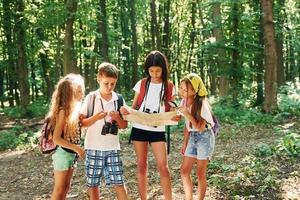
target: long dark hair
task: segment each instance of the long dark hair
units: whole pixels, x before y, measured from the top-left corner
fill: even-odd
[[[156,51],[151,51],[146,57],[146,59],[144,65],[144,72],[147,78],[147,81],[150,81],[151,78],[149,72],[149,68],[153,66],[157,66],[162,68],[162,80],[164,87],[164,93],[162,99],[165,100],[166,100],[166,95],[168,92],[168,88],[169,70],[169,64],[167,59],[165,55],[159,51],[155,50]]]

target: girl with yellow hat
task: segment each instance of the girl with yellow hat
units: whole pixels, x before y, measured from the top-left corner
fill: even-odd
[[[191,174],[192,168],[195,163],[197,164],[197,169],[198,189],[199,199],[204,199],[207,185],[206,174],[208,162],[211,158],[214,148],[215,139],[214,134],[211,129],[214,125],[212,114],[210,110],[210,106],[206,98],[207,94],[208,94],[201,78],[196,74],[190,73],[180,81],[179,94],[182,99],[181,105],[179,109],[185,119],[184,138],[183,145],[181,149],[181,153],[183,156],[183,162],[181,166],[181,176],[185,193],[185,199],[193,199],[193,186],[191,178]]]

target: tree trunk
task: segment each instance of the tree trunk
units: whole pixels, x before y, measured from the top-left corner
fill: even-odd
[[[150,4],[151,14],[151,29],[152,45],[152,49],[162,50],[161,49],[161,44],[159,28],[158,26],[157,19],[156,5],[155,0],[151,0]]]
[[[275,39],[275,34],[273,17],[272,8],[272,1],[268,0],[262,0],[261,2],[263,17],[263,22],[265,53],[265,92],[264,111],[267,112],[271,112],[277,109],[277,75],[276,77],[277,70],[276,72],[277,66],[277,59]]]
[[[295,50],[294,45],[295,43],[293,42],[297,40],[295,39],[294,39],[292,31],[288,32],[288,37],[290,42],[289,43],[290,46],[289,49],[288,59],[290,64],[290,74],[289,72],[290,81],[294,81],[296,76],[297,71],[296,64]]]
[[[223,31],[221,26],[222,22],[221,9],[221,3],[219,2],[215,2],[212,6],[212,21],[214,25],[213,32],[214,37],[216,38],[217,48],[217,69],[218,67],[220,71],[219,86],[219,93],[220,97],[225,97],[228,93],[229,86],[228,73],[228,64],[226,61],[226,53],[224,47],[224,36]]]
[[[232,70],[231,68],[232,74],[232,82],[231,80],[232,88],[232,103],[234,106],[238,106],[238,100],[239,88],[240,72],[239,59],[240,57],[238,47],[239,49],[239,31],[238,33],[239,20],[238,15],[239,9],[238,5],[239,6],[237,1],[234,1],[233,5],[232,14],[232,33],[233,43],[232,60],[231,64]]]
[[[256,106],[260,106],[262,105],[264,100],[263,93],[263,64],[264,66],[263,59],[263,53],[264,53],[262,48],[258,48],[257,52],[255,56],[256,75],[257,88],[256,95],[256,101],[254,105],[254,107]],[[262,16],[260,13],[260,16],[258,30],[259,35],[258,36],[258,44],[263,44],[263,27]],[[261,10],[260,7],[259,5],[259,9]],[[258,4],[260,3],[258,2],[257,2]],[[261,11],[259,12],[261,13]]]
[[[47,56],[48,50],[42,45],[41,49],[42,48],[39,52],[39,56],[41,64],[42,71],[42,75],[46,84],[47,92],[47,97],[51,97],[52,94],[54,90],[53,84],[54,85],[51,80],[51,78],[49,66],[48,55]],[[40,41],[45,41],[47,40],[43,31],[45,31],[41,28],[36,29],[37,37],[38,37]]]
[[[138,44],[137,39],[136,22],[136,10],[135,6],[136,2],[135,0],[129,0],[129,8],[131,25],[132,41],[132,45],[133,61],[132,70],[133,72],[131,86],[132,87],[134,86],[138,79]]]
[[[129,46],[130,46],[129,40],[130,36],[130,33],[128,21],[129,15],[128,17],[128,12],[124,12],[127,10],[128,10],[128,4],[126,4],[124,0],[120,0],[120,20],[122,36],[121,50],[122,66],[119,66],[119,68],[123,67],[124,71],[128,72],[124,74],[123,73],[123,78],[122,82],[124,79],[123,86],[124,84],[126,90],[130,90],[132,85],[133,84],[128,81],[129,80],[131,79],[131,74],[132,74],[131,70],[132,62],[131,64],[130,50]]]
[[[107,22],[106,5],[106,0],[100,0],[99,3],[99,12],[97,20],[98,20],[98,24],[99,28],[102,38],[100,41],[101,51],[102,56],[104,61],[109,62],[109,42],[107,30]]]
[[[5,73],[3,68],[1,66],[0,69],[0,98],[1,108],[4,108],[4,102],[5,98],[4,93],[4,81]]]
[[[52,80],[53,82],[57,82],[59,78],[59,77],[63,75],[63,61],[62,56],[63,58],[62,52],[63,46],[62,48],[63,42],[61,38],[60,40],[60,37],[61,33],[64,28],[63,26],[57,26],[56,29],[55,39],[57,40],[57,45],[55,49],[54,59],[55,63],[55,66],[56,70],[50,70],[50,74],[53,76]]]
[[[284,67],[283,48],[283,37],[284,39],[283,32],[284,31],[283,29],[285,16],[281,13],[285,13],[285,0],[279,0],[278,3],[281,9],[278,9],[277,18],[278,23],[277,24],[276,22],[278,31],[276,37],[276,51],[278,60],[277,63],[277,81],[278,87],[282,86],[283,85],[285,81],[284,71]]]
[[[7,67],[6,65],[8,88],[8,96],[9,106],[12,107],[14,106],[14,81],[17,79],[15,70],[16,66],[15,64],[16,62],[14,53],[15,51],[15,47],[13,43],[13,39],[12,32],[13,29],[12,24],[12,10],[11,6],[13,6],[10,0],[3,0],[3,29],[5,37],[5,43],[3,46],[4,50],[6,50],[7,54]]]
[[[94,44],[93,52],[91,62],[90,70],[90,74],[86,84],[88,85],[88,91],[91,91],[96,89],[97,88],[95,79],[96,73],[97,75],[96,68],[96,57],[100,54],[98,54],[100,43],[98,38],[96,38]]]
[[[190,33],[190,45],[189,43],[190,47],[188,53],[187,61],[187,65],[188,69],[187,69],[190,73],[191,69],[191,61],[194,54],[195,39],[196,35],[195,18],[197,5],[196,4],[196,0],[194,0],[192,1],[191,16],[191,23],[192,29]]]
[[[19,85],[18,83],[20,94],[20,105],[22,106],[26,106],[29,104],[30,98],[30,94],[28,78],[28,72],[26,56],[26,48],[25,39],[26,35],[25,26],[25,15],[24,17],[25,4],[23,0],[18,0],[16,3],[16,20],[15,29],[17,49],[17,65],[18,77]]]
[[[76,54],[74,46],[74,31],[73,26],[77,9],[77,0],[67,0],[65,1],[67,12],[67,17],[65,30],[64,45],[64,59],[63,63],[64,75],[65,75],[72,72],[74,73],[78,73],[79,71],[77,67],[76,58]]]
[[[164,23],[162,39],[162,50],[165,54],[167,58],[170,58],[170,51],[169,47],[170,39],[170,0],[166,0],[164,3]]]

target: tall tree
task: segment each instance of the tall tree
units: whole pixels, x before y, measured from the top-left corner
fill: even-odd
[[[155,0],[151,0],[150,4],[151,14],[151,31],[152,45],[152,49],[162,50],[161,49],[161,43],[159,27],[157,21],[157,17],[156,4]]]
[[[53,94],[54,89],[52,81],[51,82],[50,69],[49,63],[48,52],[47,47],[45,47],[43,42],[41,42],[41,48],[39,52],[39,56],[42,70],[42,74],[46,84],[47,92],[47,97],[51,97],[52,92]],[[44,31],[40,26],[36,31],[37,36],[40,41],[46,41],[46,39]]]
[[[129,19],[129,14],[128,9],[129,11],[128,4],[126,4],[124,0],[119,0],[120,4],[120,21],[122,37],[121,50],[122,66],[128,73],[124,74],[125,79],[124,84],[126,90],[128,90],[131,88],[132,84],[125,80],[129,80],[131,77],[130,73],[131,74],[132,74],[130,70],[132,69],[131,66],[132,65],[131,60],[132,60],[130,56],[130,38],[131,34],[129,28],[129,24],[128,17]]]
[[[13,43],[13,35],[12,30],[13,32],[12,24],[13,16],[12,9],[13,3],[9,0],[3,0],[2,4],[3,8],[3,29],[5,37],[4,45],[4,51],[6,52],[7,56],[6,66],[8,87],[8,96],[9,106],[14,106],[14,83],[16,79],[15,74],[16,76],[15,67],[15,57],[14,53],[15,51],[15,47]]]
[[[277,70],[276,72],[277,66],[277,57],[275,39],[275,33],[273,17],[272,2],[273,1],[267,0],[262,0],[261,3],[263,18],[264,43],[265,47],[264,46],[265,52],[265,95],[264,106],[263,108],[265,112],[271,112],[277,109]]]
[[[77,70],[76,54],[74,46],[74,32],[73,25],[75,21],[75,19],[77,8],[77,4],[78,4],[77,0],[65,0],[65,2],[67,13],[67,17],[65,29],[64,46],[64,53],[63,55],[64,59],[63,64],[64,74],[67,74],[73,72],[79,72],[78,68]]]
[[[187,71],[191,71],[191,62],[194,52],[195,43],[196,31],[195,22],[196,24],[196,10],[197,6],[196,4],[196,0],[193,0],[191,4],[191,26],[190,39],[189,44],[190,48],[188,49],[187,64]]]
[[[129,0],[129,6],[130,18],[131,26],[132,44],[132,48],[131,46],[133,57],[133,62],[132,69],[133,73],[132,78],[132,86],[131,84],[132,88],[137,81],[138,79],[138,44],[137,40],[136,21],[136,9],[135,4],[136,6],[136,1],[134,0]]]
[[[279,87],[284,84],[285,80],[284,67],[283,48],[283,41],[284,37],[283,32],[284,24],[285,18],[284,20],[285,10],[285,0],[279,0],[278,2],[277,15],[277,19],[278,23],[276,23],[277,27],[276,38],[276,48],[278,61],[277,62],[277,79],[278,87]]]
[[[264,55],[263,42],[264,44],[263,37],[263,29],[262,12],[260,4],[260,0],[255,0],[253,8],[254,6],[255,12],[257,9],[259,14],[258,18],[257,27],[258,36],[257,43],[259,44],[257,50],[255,57],[254,63],[256,71],[256,80],[257,84],[256,95],[256,101],[253,106],[255,107],[257,106],[261,106],[263,103],[264,99],[263,85],[263,75],[264,65],[263,58],[264,60],[263,53]]]
[[[107,21],[106,4],[106,0],[99,0],[99,12],[97,16],[98,24],[99,28],[102,38],[100,41],[101,50],[101,54],[103,58],[103,60],[108,62],[109,60],[109,42],[107,30]]]
[[[162,50],[165,54],[168,59],[170,56],[170,51],[169,47],[170,43],[170,7],[171,3],[170,0],[166,0],[164,3],[164,22],[162,38]]]
[[[26,48],[25,39],[26,35],[25,26],[25,18],[24,14],[25,6],[25,2],[22,0],[17,0],[15,5],[16,7],[16,20],[15,29],[17,49],[17,72],[19,84],[18,83],[20,94],[20,103],[22,106],[26,106],[29,104],[30,98],[30,94],[28,78],[29,77],[26,56]]]
[[[239,63],[240,56],[239,47],[239,30],[238,32],[239,24],[239,4],[237,0],[233,0],[232,15],[232,28],[233,48],[232,53],[231,70],[231,74],[232,78],[231,82],[232,86],[232,92],[231,90],[232,96],[233,105],[238,105],[238,104],[239,84],[241,71]]]
[[[224,36],[222,28],[221,4],[218,0],[217,1],[213,3],[212,8],[212,14],[213,30],[213,34],[216,40],[217,46],[217,56],[216,61],[218,66],[217,66],[220,70],[219,89],[219,93],[220,97],[222,97],[228,94],[229,85],[228,74],[228,63],[226,63],[226,52],[224,47],[225,45]]]

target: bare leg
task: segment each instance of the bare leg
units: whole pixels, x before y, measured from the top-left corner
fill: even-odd
[[[138,188],[141,199],[142,200],[146,200],[147,198],[147,156],[148,146],[148,142],[133,141],[134,147],[135,147],[135,151],[137,158],[137,172]]]
[[[62,200],[66,199],[66,195],[68,191],[70,183],[70,179],[69,176],[72,176],[73,169],[68,169],[70,170],[60,171],[54,171],[54,186],[53,191],[51,196],[51,200]]]
[[[192,200],[193,198],[193,186],[190,174],[193,166],[196,160],[195,158],[192,158],[184,156],[183,159],[183,163],[182,163],[180,171],[183,185],[185,194],[185,199],[188,200]]]
[[[71,181],[74,169],[72,168],[68,170],[67,179],[65,187],[65,193],[64,197],[66,197],[63,199],[66,199],[68,193],[71,187]]]
[[[208,160],[197,160],[197,172],[198,184],[198,188],[199,200],[203,200],[205,197],[206,190],[207,184],[206,175]]]
[[[155,142],[151,144],[154,156],[156,160],[158,169],[160,174],[160,181],[164,196],[164,199],[167,200],[171,200],[172,198],[172,193],[170,175],[168,166],[167,155],[166,146],[165,142]]]
[[[114,187],[117,195],[117,199],[120,200],[126,200],[128,199],[127,192],[125,185],[117,185]]]
[[[93,187],[89,187],[88,191],[89,193],[89,199],[92,200],[99,200],[100,195],[99,191],[99,187],[97,186]]]

